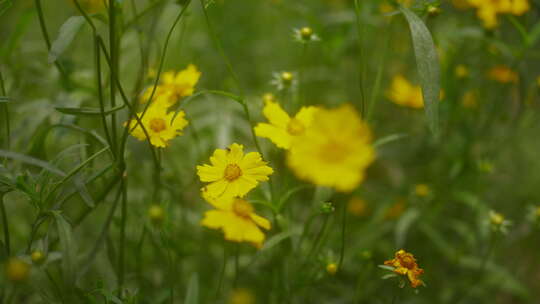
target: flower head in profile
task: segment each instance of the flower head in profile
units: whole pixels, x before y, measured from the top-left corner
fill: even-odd
[[[421,87],[416,85],[411,84],[404,76],[400,75],[396,75],[392,80],[391,86],[387,92],[387,98],[393,102],[398,105],[412,108],[416,109],[420,109],[424,107],[424,104]]]
[[[508,228],[512,225],[512,222],[506,219],[504,215],[498,212],[491,210],[489,212],[489,221],[491,228],[494,232],[499,232],[505,234],[508,232]]]
[[[226,196],[232,197],[237,196],[242,197],[252,189],[256,187],[260,181],[267,181],[269,175],[273,173],[273,169],[269,167],[258,152],[251,152],[244,155],[243,146],[239,144],[234,143],[226,149],[216,149],[210,159],[210,165],[206,164],[197,167],[197,173],[201,181],[211,183],[206,186],[208,194],[213,197]]]
[[[246,242],[250,243],[260,249],[265,239],[265,235],[260,228],[267,230],[271,229],[271,223],[266,219],[256,214],[252,205],[247,201],[241,198],[228,196],[221,196],[217,198],[211,195],[207,188],[202,188],[202,197],[215,208],[206,212],[200,225],[213,229],[220,229],[224,232],[224,236],[226,240],[234,242]]]
[[[384,262],[384,265],[391,267],[393,272],[397,274],[407,276],[410,282],[411,287],[416,288],[425,283],[419,278],[425,271],[419,267],[415,258],[413,254],[409,253],[402,249],[395,253],[394,259],[388,260]]]
[[[519,79],[519,77],[517,73],[508,67],[503,65],[499,65],[492,68],[488,71],[488,76],[490,79],[500,83],[505,83],[503,84],[512,83],[517,83]]]
[[[254,129],[255,133],[257,136],[270,139],[278,148],[289,149],[292,141],[294,137],[302,135],[311,124],[316,108],[311,106],[307,107],[302,107],[294,117],[290,117],[281,107],[279,104],[272,99],[265,98],[265,106],[263,110],[263,114],[270,123],[259,123]]]
[[[178,136],[182,135],[182,131],[189,122],[184,118],[185,114],[183,111],[179,111],[175,117],[175,112],[167,112],[166,108],[156,104],[149,107],[143,116],[141,112],[137,114],[140,119],[144,127],[144,130],[135,118],[125,125],[130,131],[133,136],[140,140],[147,140],[147,135],[144,131],[145,129],[148,134],[148,138],[153,146],[163,148],[169,146],[169,141]]]
[[[163,106],[168,107],[172,106],[184,97],[190,96],[194,93],[195,87],[199,80],[201,75],[201,73],[194,64],[190,64],[187,68],[178,72],[172,71],[163,72],[160,83],[156,88],[153,97],[153,102],[160,104]],[[140,99],[141,103],[146,103],[152,95],[153,87],[148,87]]]
[[[342,192],[349,192],[355,189],[363,180],[365,175],[364,170],[375,160],[375,151],[372,145],[372,136],[368,125],[361,119],[356,111],[352,106],[347,104],[334,109],[318,109],[314,114],[313,119],[314,123],[301,135],[295,137],[287,156],[287,162],[289,166],[299,178],[309,181],[317,185],[331,187]]]

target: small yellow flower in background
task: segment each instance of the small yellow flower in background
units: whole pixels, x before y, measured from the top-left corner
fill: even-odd
[[[469,76],[469,70],[465,65],[461,64],[460,64],[456,66],[455,70],[455,74],[457,78],[465,78]]]
[[[477,9],[476,13],[478,18],[483,21],[483,26],[488,29],[495,29],[498,25],[498,14],[510,14],[518,16],[522,15],[530,10],[529,0],[468,0],[468,4]]]
[[[492,230],[496,232],[507,233],[508,227],[511,226],[511,222],[507,220],[503,214],[490,210],[489,213],[489,222],[492,229]]]
[[[153,98],[153,103],[158,103],[165,107],[169,107],[175,105],[181,98],[190,96],[194,93],[195,87],[199,80],[201,75],[201,73],[194,64],[190,64],[187,68],[178,72],[172,71],[164,72],[161,77],[159,85],[156,87]],[[152,94],[152,87],[148,87],[140,99],[141,103],[147,103]]]
[[[179,111],[175,118],[175,112],[167,112],[166,108],[156,104],[149,107],[143,117],[142,112],[137,114],[139,118],[142,116],[141,121],[150,139],[150,143],[154,146],[162,148],[169,146],[169,141],[182,134],[182,130],[188,125],[188,121],[184,118],[185,114],[183,111]],[[143,129],[136,119],[133,119],[128,123],[124,125],[130,129],[131,134],[139,140],[146,140],[147,137]]]
[[[424,197],[428,196],[431,192],[431,191],[430,187],[426,184],[419,184],[415,185],[414,194],[420,197]]]
[[[45,260],[45,254],[40,250],[34,250],[31,254],[31,259],[34,264],[41,265]]]
[[[270,139],[278,148],[289,149],[292,141],[295,136],[303,135],[305,131],[311,124],[316,108],[311,106],[309,107],[302,107],[295,116],[292,118],[284,111],[278,103],[270,99],[265,99],[265,106],[263,110],[263,114],[270,123],[259,123],[254,129],[255,133],[257,136]]]
[[[14,257],[8,260],[5,267],[5,274],[8,280],[12,282],[17,283],[25,281],[28,279],[30,272],[30,265],[21,259]]]
[[[164,208],[159,205],[155,205],[155,204],[150,206],[147,213],[148,213],[148,216],[152,223],[157,224],[159,224],[164,220],[165,214]]]
[[[375,151],[372,145],[372,136],[369,127],[359,116],[353,106],[348,104],[332,109],[325,109],[321,108],[316,111],[313,117],[314,124],[301,135],[295,137],[287,156],[287,164],[299,178],[309,181],[317,185],[331,187],[342,192],[349,192],[355,189],[364,179],[366,169],[375,159]]]
[[[394,76],[390,89],[387,92],[387,98],[396,104],[402,106],[418,109],[424,108],[424,104],[421,87],[416,85],[412,85],[404,76],[400,75]]]
[[[347,205],[347,209],[349,213],[355,216],[361,217],[366,215],[369,213],[369,209],[368,205],[364,200],[360,198],[355,196],[350,199]]]
[[[418,278],[424,273],[424,270],[419,267],[415,258],[413,254],[409,253],[402,249],[395,253],[395,259],[385,261],[383,265],[389,266],[394,268],[393,272],[400,275],[406,275],[410,282],[411,288],[416,288],[421,285],[425,285],[423,281]]]
[[[335,275],[337,272],[338,268],[337,264],[333,263],[328,263],[326,267],[326,269],[327,273],[331,275]]]
[[[197,173],[201,181],[210,183],[205,187],[210,195],[214,197],[225,196],[231,197],[236,196],[242,197],[252,189],[256,187],[260,181],[267,181],[269,175],[273,174],[273,169],[269,167],[258,152],[251,152],[244,155],[243,146],[233,142],[228,149],[216,149],[210,159],[211,165],[205,164],[201,166],[197,166]]]
[[[266,219],[256,214],[252,205],[247,201],[243,199],[235,197],[227,196],[214,197],[205,187],[202,191],[202,197],[216,209],[205,212],[204,218],[201,222],[201,225],[213,229],[221,229],[224,233],[225,240],[236,242],[248,242],[258,248],[261,248],[265,239],[265,235],[260,228],[267,230],[271,229],[271,223]]]
[[[470,109],[476,108],[478,107],[478,103],[477,92],[475,91],[467,91],[463,96],[461,102],[463,106],[464,107]]]
[[[390,208],[386,210],[385,217],[387,219],[395,219],[399,217],[403,214],[406,209],[406,201],[403,199],[398,199]]]
[[[255,297],[253,293],[248,289],[242,288],[237,288],[232,291],[229,299],[228,304],[255,304]]]
[[[496,81],[500,83],[517,83],[519,79],[519,75],[514,71],[508,67],[503,65],[499,65],[492,68],[488,71],[488,78],[492,80]]]

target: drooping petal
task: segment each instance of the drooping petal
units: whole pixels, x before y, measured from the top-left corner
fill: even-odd
[[[263,114],[268,120],[271,124],[281,129],[285,129],[290,119],[289,115],[284,111],[278,103],[270,100],[265,101],[265,106],[263,110]]]
[[[271,228],[271,223],[265,218],[258,215],[254,213],[251,214],[251,219],[260,227],[265,228],[263,229],[270,230]]]
[[[278,147],[284,149],[289,149],[291,142],[292,136],[284,129],[278,127],[274,125],[265,123],[259,123],[254,129],[256,136],[269,139]]]

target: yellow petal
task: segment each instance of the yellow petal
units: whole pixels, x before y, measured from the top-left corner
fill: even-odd
[[[213,182],[222,179],[224,175],[224,171],[223,168],[211,166],[210,166],[206,164],[202,166],[197,166],[197,173],[199,177],[202,182]]]
[[[306,128],[310,126],[312,122],[314,114],[317,110],[319,108],[311,106],[310,106],[308,107],[302,107],[296,115],[295,118],[301,122],[303,123]]]
[[[259,123],[254,129],[256,136],[270,139],[277,147],[285,149],[289,149],[290,147],[292,137],[285,129],[279,128],[271,124],[263,123]]]
[[[253,213],[252,215],[251,213],[251,219],[259,226],[267,230],[270,230],[271,228],[271,223],[265,218]]]
[[[222,179],[208,184],[206,187],[209,194],[210,195],[214,197],[218,197],[225,194],[226,191],[229,185],[229,184],[226,180]],[[232,196],[234,195],[229,195]]]
[[[237,144],[238,143],[234,143],[229,146],[227,155],[228,163],[237,163],[241,161],[243,157],[243,145]]]
[[[278,103],[268,100],[267,99],[265,106],[263,110],[263,114],[268,120],[271,124],[281,129],[285,129],[290,119],[289,115],[284,111]]]

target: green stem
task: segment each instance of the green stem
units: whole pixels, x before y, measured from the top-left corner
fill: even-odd
[[[225,274],[226,267],[227,261],[227,253],[226,244],[224,244],[223,247],[223,259],[222,266],[219,277],[218,286],[216,290],[215,297],[215,301],[217,301],[221,292],[222,287]]]
[[[101,71],[101,54],[98,37],[96,33],[94,33],[95,58],[96,71],[96,78],[98,94],[98,99],[100,107],[102,124],[106,137],[108,143],[110,147],[113,147],[112,139],[109,130],[105,114],[105,110],[103,92],[101,85],[102,84]],[[113,155],[116,155],[116,152],[113,148],[112,151]]]
[[[8,221],[4,201],[4,197],[5,193],[0,193],[0,210],[2,218],[2,221],[4,233],[4,241],[5,245],[6,253],[8,257],[11,255],[10,242],[10,237]]]
[[[116,80],[119,76],[118,71],[119,64],[118,59],[117,38],[116,27],[116,9],[115,0],[109,0],[109,6],[108,10],[109,18],[109,46],[111,63],[110,68],[110,94],[111,106],[114,108],[116,105],[116,90],[117,92]],[[112,127],[111,132],[112,144],[113,142],[112,150],[116,150],[116,145],[117,133],[116,129],[117,125],[117,114],[113,113],[111,116],[111,121]]]
[[[342,270],[342,266],[345,254],[346,239],[347,211],[347,206],[344,204],[342,204],[342,222],[341,241],[341,245],[339,258],[338,267],[338,271]]]
[[[365,116],[365,105],[364,82],[364,74],[365,70],[363,50],[363,46],[362,41],[363,41],[362,32],[362,28],[360,20],[360,8],[358,0],[355,0],[355,8],[356,22],[358,38],[359,58],[358,62],[359,66],[358,68],[359,74],[359,86],[361,98],[361,114],[363,119]]]
[[[119,251],[119,261],[118,268],[119,266],[118,274],[119,278],[118,282],[119,290],[119,294],[122,295],[122,289],[124,285],[125,265],[125,246],[126,234],[127,212],[127,177],[123,177],[121,184],[122,191],[121,212],[120,240]]]
[[[5,119],[6,135],[6,150],[9,150],[11,145],[10,132],[11,134],[10,127],[10,120],[8,104],[7,102],[5,103],[0,103],[2,107],[4,114]],[[6,90],[1,69],[0,70],[0,86],[2,94],[2,95],[7,97],[7,90]]]

